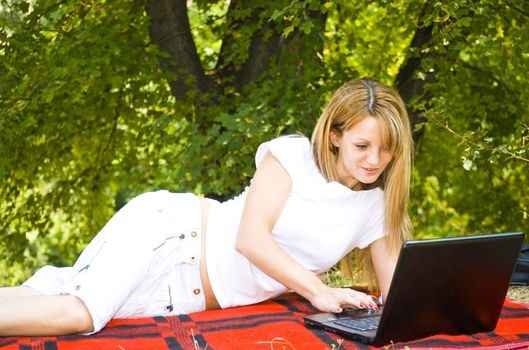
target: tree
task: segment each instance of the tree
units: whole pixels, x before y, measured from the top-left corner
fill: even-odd
[[[43,1],[32,3],[21,1],[2,2],[0,33],[1,76],[0,99],[0,190],[2,261],[19,273],[16,280],[43,262],[62,264],[72,260],[86,242],[112,214],[116,192],[133,178],[136,182],[145,180],[126,170],[135,169],[138,160],[144,162],[155,153],[149,149],[152,141],[160,140],[159,131],[167,126],[168,103],[159,103],[171,97],[164,84],[156,83],[162,79],[156,58],[156,47],[149,45],[145,30],[148,21],[144,14],[144,4],[131,2],[109,4],[102,1]]]
[[[415,224],[422,234],[432,236],[501,231],[527,230],[528,207],[526,186],[529,163],[527,140],[529,134],[527,105],[523,103],[529,92],[527,74],[529,66],[528,56],[523,54],[529,49],[527,41],[517,39],[524,37],[528,21],[526,2],[496,1],[458,1],[445,4],[435,3],[429,16],[424,17],[425,22],[434,24],[431,40],[421,48],[425,59],[415,76],[431,82],[423,85],[427,98],[416,99],[413,104],[423,111],[425,135],[418,144],[415,195]]]
[[[371,76],[398,88],[408,103],[415,131],[417,149],[412,198],[412,214],[419,237],[524,229],[529,207],[527,184],[529,121],[527,115],[529,41],[525,40],[529,8],[523,0],[385,1],[241,1],[125,0],[121,2],[57,0],[2,0],[0,11],[0,226],[2,263],[7,266],[0,275],[6,282],[19,281],[43,263],[70,264],[82,247],[120,206],[137,193],[158,188],[229,198],[241,191],[253,173],[253,156],[258,143],[280,134],[300,132],[308,135],[330,93],[345,81],[357,76]]]

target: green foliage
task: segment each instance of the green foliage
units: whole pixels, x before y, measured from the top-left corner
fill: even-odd
[[[23,261],[33,269],[43,262],[62,264],[72,261],[85,243],[114,212],[114,192],[126,185],[127,170],[149,156],[148,144],[160,138],[159,133],[164,125],[158,119],[166,115],[162,99],[167,99],[169,95],[158,68],[155,47],[149,45],[143,4],[99,1],[83,2],[69,1],[41,1],[34,3],[21,2],[4,3],[0,19],[1,66],[0,77],[0,144],[2,148],[0,158],[0,192],[2,248],[1,252],[2,262],[8,265]]]
[[[401,66],[408,55],[407,48],[416,28],[423,1],[376,1],[372,2],[358,1],[354,2],[342,1],[328,2],[329,14],[326,36],[326,43],[325,60],[333,75],[336,74],[339,81],[347,77],[354,77],[358,76],[373,77],[387,84],[392,84]]]
[[[162,188],[229,199],[241,191],[252,175],[254,150],[263,141],[281,134],[300,132],[308,136],[330,93],[342,83],[354,77],[369,76],[396,86],[396,77],[410,59],[422,58],[420,66],[407,77],[425,84],[408,102],[411,108],[425,118],[416,150],[411,212],[418,237],[427,237],[526,229],[529,212],[528,168],[529,164],[529,111],[525,101],[529,100],[529,42],[527,36],[529,7],[525,1],[464,0],[448,1],[334,1],[296,0],[231,2],[206,0],[187,2],[190,27],[202,67],[215,88],[205,92],[189,90],[184,100],[173,97],[168,84],[175,74],[161,71],[159,61],[166,57],[150,39],[146,1],[0,0],[0,279],[5,285],[20,282],[42,264],[70,265],[85,244],[120,206],[137,193]],[[421,47],[410,46],[417,29],[432,27],[431,38]],[[257,48],[257,38],[266,44]],[[198,78],[190,75],[188,83]]]
[[[518,39],[525,36],[529,17],[509,6],[491,1],[474,2],[460,1],[442,5],[438,3],[428,20],[436,24],[432,40],[427,49],[430,55],[418,76],[425,76],[434,71],[435,81],[426,86],[429,95],[428,110],[423,113],[427,120],[425,133],[418,146],[414,198],[415,223],[418,235],[437,236],[519,230],[528,231],[528,199],[529,149],[527,140],[529,133],[529,110],[526,102],[529,91],[529,80],[526,75],[529,70],[529,42]],[[526,2],[519,2],[518,6],[527,8]]]

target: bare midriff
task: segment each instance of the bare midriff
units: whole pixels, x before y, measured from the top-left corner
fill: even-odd
[[[219,309],[220,307],[212,289],[207,269],[206,260],[206,252],[205,243],[207,231],[208,216],[209,204],[207,199],[203,198],[199,198],[201,211],[201,225],[202,229],[201,236],[201,257],[199,265],[201,281],[207,310],[214,309]]]

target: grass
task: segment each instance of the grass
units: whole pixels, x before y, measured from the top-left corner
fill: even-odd
[[[509,288],[508,294],[508,298],[512,300],[524,303],[529,304],[529,286],[513,286]]]
[[[323,282],[330,286],[337,287],[346,287],[356,285],[361,285],[361,283],[355,282],[355,278],[351,279],[343,278],[340,271],[335,267],[328,272],[322,275],[321,278]],[[508,291],[507,297],[512,300],[524,303],[529,305],[529,286],[511,286]]]

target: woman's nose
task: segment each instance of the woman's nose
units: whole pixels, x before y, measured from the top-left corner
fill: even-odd
[[[377,149],[373,149],[369,152],[367,160],[369,164],[376,165],[380,164],[379,163],[380,155],[379,157],[380,152],[381,151]]]

